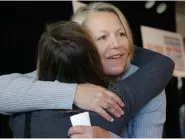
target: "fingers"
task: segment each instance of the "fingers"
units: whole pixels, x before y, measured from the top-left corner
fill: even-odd
[[[110,96],[111,96],[113,100],[117,102],[122,108],[124,105],[123,101],[114,93],[110,92],[112,91],[106,90],[106,93]]]
[[[124,114],[123,108],[117,103],[120,99],[121,102],[121,99],[115,94],[107,90],[105,92],[107,95],[108,96],[104,96],[104,101],[105,103],[103,104],[103,108],[107,110],[109,112],[113,114],[114,116],[119,117]],[[106,109],[106,105],[110,105],[110,108],[108,109]]]
[[[74,134],[83,134],[85,131],[87,126],[74,126],[70,128],[68,132],[68,136],[70,136]]]
[[[86,134],[74,134],[69,137],[71,138],[88,138],[84,135]]]
[[[112,105],[107,102],[103,107],[104,109],[110,113],[111,113],[116,117],[120,117],[120,115],[117,111],[113,106],[114,105]],[[107,105],[111,107],[107,109]]]
[[[88,130],[90,126],[74,126],[70,128],[68,132],[68,136],[70,136],[70,138],[84,138],[88,136],[85,134],[89,133],[86,131]]]
[[[79,127],[80,128],[84,131],[83,132],[82,134],[80,129],[80,133],[72,132],[75,134],[70,134],[70,137],[73,138],[111,138],[111,136],[110,132],[109,132],[105,130],[100,127],[96,126],[76,126],[77,128],[73,130],[79,131]],[[73,126],[72,128],[69,130],[72,130]],[[73,133],[70,131],[69,131],[69,132]]]
[[[106,119],[111,122],[115,121],[114,120],[103,108],[98,108],[94,111],[96,112],[100,115]]]
[[[105,109],[109,112],[113,114],[113,115],[117,117],[122,117],[120,116],[124,114],[124,113],[122,109],[123,108],[119,108],[121,107],[113,100],[109,98],[106,99],[106,105],[105,103],[104,109]],[[106,109],[107,105],[111,106],[110,107],[109,109]]]

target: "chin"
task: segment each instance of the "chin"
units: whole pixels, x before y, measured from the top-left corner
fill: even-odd
[[[106,71],[106,74],[109,76],[118,76],[122,74],[124,70],[124,67],[113,67],[112,69],[108,68],[110,69]]]

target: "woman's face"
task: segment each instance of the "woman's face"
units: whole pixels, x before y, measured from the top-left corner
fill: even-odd
[[[94,12],[89,15],[86,24],[87,28],[93,39],[100,55],[103,66],[104,71],[107,75],[114,76],[120,75],[123,71],[127,63],[129,52],[129,42],[126,36],[126,34],[125,30],[123,26],[120,22],[118,17],[113,13],[109,12]]]

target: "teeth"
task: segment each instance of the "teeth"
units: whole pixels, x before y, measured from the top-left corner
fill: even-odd
[[[116,55],[118,56],[113,56],[109,58],[111,59],[116,59],[120,57],[120,55]]]

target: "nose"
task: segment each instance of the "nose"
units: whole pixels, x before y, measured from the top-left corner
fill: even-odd
[[[112,36],[111,38],[111,42],[110,46],[112,49],[116,49],[120,47],[120,45],[118,39],[117,40],[116,36]]]

